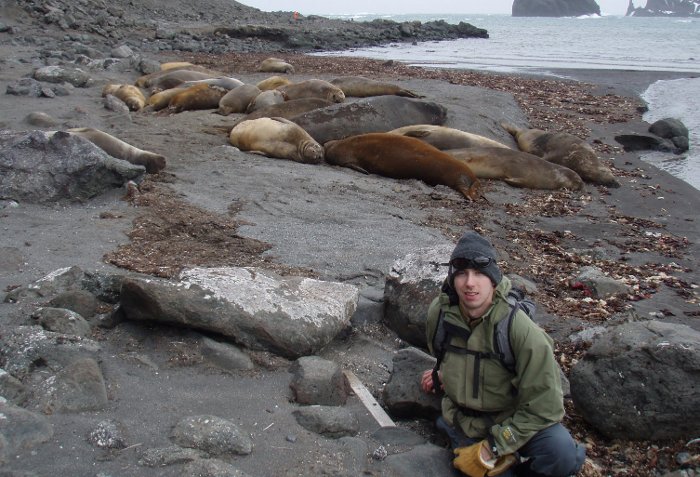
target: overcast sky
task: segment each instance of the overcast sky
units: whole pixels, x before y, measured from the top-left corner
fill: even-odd
[[[510,14],[513,0],[364,0],[347,0],[343,1],[335,0],[237,0],[241,3],[267,11],[298,11],[304,15],[313,14],[377,13],[497,13]],[[624,15],[628,4],[628,0],[597,0],[603,14]],[[646,0],[634,0],[635,7],[646,4]]]

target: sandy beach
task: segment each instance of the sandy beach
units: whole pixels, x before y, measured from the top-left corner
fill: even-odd
[[[140,147],[166,155],[168,163],[164,172],[146,177],[136,198],[125,199],[126,190],[117,189],[84,203],[17,204],[4,197],[0,211],[0,290],[10,291],[64,267],[124,274],[134,272],[170,277],[186,266],[261,266],[281,273],[309,276],[356,285],[376,317],[348,331],[320,354],[353,371],[378,399],[389,376],[393,354],[404,345],[380,320],[385,278],[395,260],[422,248],[454,243],[464,230],[475,229],[492,239],[501,256],[502,270],[533,282],[543,325],[557,341],[557,355],[565,370],[585,352],[585,346],[569,343],[570,334],[599,325],[607,326],[629,319],[658,319],[699,329],[697,285],[700,191],[624,151],[614,139],[616,134],[646,131],[639,94],[655,80],[683,77],[680,73],[576,70],[557,71],[571,80],[450,70],[431,70],[359,58],[333,58],[274,52],[296,67],[292,80],[360,74],[397,83],[447,107],[447,126],[464,129],[516,146],[511,136],[497,124],[502,120],[578,135],[590,143],[622,184],[618,189],[587,184],[582,192],[516,189],[499,181],[484,181],[485,201],[469,202],[448,187],[431,187],[417,180],[399,181],[323,164],[309,165],[244,153],[229,145],[224,130],[235,119],[205,111],[115,113],[104,108],[100,92],[106,82],[132,83],[142,74],[134,67],[94,71],[92,85],[55,98],[4,95],[0,111],[1,127],[17,132],[34,128],[24,120],[30,112],[43,111],[56,120],[53,129],[91,125]],[[303,431],[290,415],[294,405],[289,398],[289,362],[276,356],[257,355],[255,372],[225,373],[207,366],[196,355],[197,332],[125,322],[112,330],[95,329],[94,336],[102,346],[110,403],[108,409],[76,415],[58,414],[50,416],[55,431],[50,441],[7,457],[3,471],[13,475],[180,475],[178,466],[154,469],[136,465],[142,448],[168,445],[168,433],[175,417],[186,414],[224,414],[252,431],[256,451],[234,463],[249,475],[352,475],[339,456],[349,452],[343,443]],[[566,423],[606,476],[652,476],[678,469],[673,456],[683,448],[684,442],[609,442],[595,433],[569,403]],[[174,52],[152,56],[158,61],[188,61],[221,71],[252,85],[270,75],[256,71],[258,63],[273,52],[215,54]],[[610,300],[589,300],[569,284],[582,264],[594,265],[631,286],[635,293]],[[15,45],[3,38],[0,88],[31,74],[39,60],[34,48]],[[129,448],[108,453],[91,447],[85,438],[96,421],[108,417],[120,420],[129,430]],[[5,328],[31,323],[31,310],[42,303],[1,304],[0,324]],[[360,437],[370,442],[377,425],[355,400],[348,405],[362,417]],[[431,439],[431,424],[419,419],[398,424]],[[392,475],[375,460],[371,465],[372,475]],[[128,356],[128,352],[148,357],[153,366]],[[209,240],[220,230],[226,230],[226,239]],[[658,446],[652,459],[649,446]]]

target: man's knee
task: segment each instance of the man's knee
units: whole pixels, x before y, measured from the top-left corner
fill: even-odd
[[[559,424],[539,432],[523,449],[523,455],[530,458],[527,467],[532,473],[531,475],[539,475],[553,477],[564,477],[575,474],[581,467],[585,459],[585,448],[576,442],[565,428]]]

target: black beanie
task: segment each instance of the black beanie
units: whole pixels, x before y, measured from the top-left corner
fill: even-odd
[[[473,259],[477,257],[487,257],[492,259],[487,266],[478,269],[479,271],[490,278],[495,287],[498,285],[502,278],[502,273],[498,267],[496,260],[496,254],[495,250],[487,240],[477,233],[473,231],[468,231],[462,235],[451,255],[450,262],[456,258]],[[451,266],[448,277],[449,286],[453,286],[454,273],[457,271]]]

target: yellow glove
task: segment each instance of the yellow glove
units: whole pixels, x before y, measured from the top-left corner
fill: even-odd
[[[496,459],[492,455],[488,448],[488,441],[484,440],[470,446],[455,449],[454,452],[457,456],[453,461],[454,467],[470,477],[494,477],[503,473],[518,461],[514,454],[508,454]]]
[[[483,454],[490,455],[488,448],[488,443],[485,439],[472,445],[455,449],[454,452],[457,457],[453,461],[453,466],[470,477],[485,477],[490,470],[495,468],[496,459],[485,459]],[[481,448],[485,448],[483,453]]]

